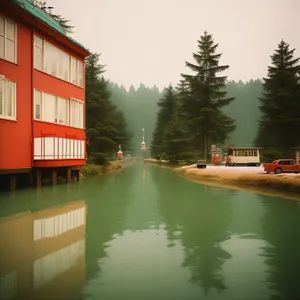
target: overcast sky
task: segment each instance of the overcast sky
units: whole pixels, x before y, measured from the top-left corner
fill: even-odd
[[[46,4],[54,6],[54,12],[62,15],[71,20],[72,24],[76,26],[73,37],[83,44],[93,52],[102,53],[100,63],[107,65],[106,78],[128,87],[132,84],[137,86],[142,82],[149,86],[156,84],[160,89],[171,83],[176,84],[180,79],[180,73],[186,72],[185,61],[193,62],[192,53],[197,51],[197,40],[206,30],[213,35],[215,40],[219,45],[218,51],[222,53],[221,63],[230,65],[230,69],[225,72],[229,79],[245,81],[262,77],[266,75],[267,67],[270,63],[270,56],[273,52],[282,38],[296,49],[295,54],[300,57],[300,37],[299,33],[300,23],[300,0],[149,0],[48,0]]]

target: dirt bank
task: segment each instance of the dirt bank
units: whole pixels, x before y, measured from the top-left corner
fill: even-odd
[[[175,170],[193,181],[227,187],[235,187],[240,189],[245,188],[262,193],[270,194],[267,190],[278,191],[276,195],[286,197],[289,193],[290,197],[293,193],[295,199],[300,200],[295,194],[300,192],[300,175],[294,174],[266,174],[263,169],[263,167],[236,167],[214,166],[209,166],[205,169],[197,169],[195,165],[187,166],[178,168]]]

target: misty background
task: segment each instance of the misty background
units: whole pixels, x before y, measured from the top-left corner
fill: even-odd
[[[193,61],[192,53],[197,51],[197,40],[206,29],[213,35],[215,42],[219,44],[217,52],[223,54],[219,63],[231,66],[223,75],[228,76],[227,89],[229,96],[234,96],[235,100],[225,108],[225,112],[235,119],[237,127],[227,140],[233,145],[242,146],[252,146],[257,132],[260,117],[259,100],[262,90],[262,78],[267,75],[267,68],[271,61],[270,56],[277,47],[282,38],[290,44],[292,49],[296,47],[295,57],[299,56],[300,40],[297,33],[300,23],[298,16],[300,9],[300,1],[296,0],[282,1],[278,0],[250,1],[228,0],[205,1],[199,0],[151,0],[88,0],[84,2],[77,0],[48,0],[47,4],[54,7],[54,12],[63,15],[74,27],[72,36],[83,44],[91,51],[101,53],[100,63],[106,66],[104,75],[109,81],[109,91],[111,91],[111,100],[124,114],[129,130],[132,134],[132,152],[139,152],[143,127],[145,130],[146,142],[149,148],[158,110],[157,103],[163,93],[163,89],[170,84],[175,86],[181,78],[180,73],[190,73],[185,66],[185,61]]]

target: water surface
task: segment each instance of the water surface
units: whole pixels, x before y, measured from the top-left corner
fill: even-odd
[[[181,178],[169,170],[141,163],[127,168],[119,173],[99,178],[86,179],[78,183],[18,191],[13,194],[0,194],[0,299],[173,299],[300,299],[300,208],[298,203],[279,198],[197,184]]]

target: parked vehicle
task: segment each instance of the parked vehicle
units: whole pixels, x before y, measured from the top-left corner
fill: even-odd
[[[279,159],[277,160],[276,160],[271,163],[267,163],[263,164],[264,168],[264,171],[268,173],[272,173],[279,174],[284,172],[285,173],[299,173],[300,171],[300,164],[297,164],[294,159]]]
[[[206,168],[207,165],[206,160],[197,160],[197,168]]]
[[[260,166],[260,150],[263,148],[255,147],[229,147],[228,149],[228,153],[226,159],[225,165],[228,166],[235,166],[239,165],[252,166]]]

